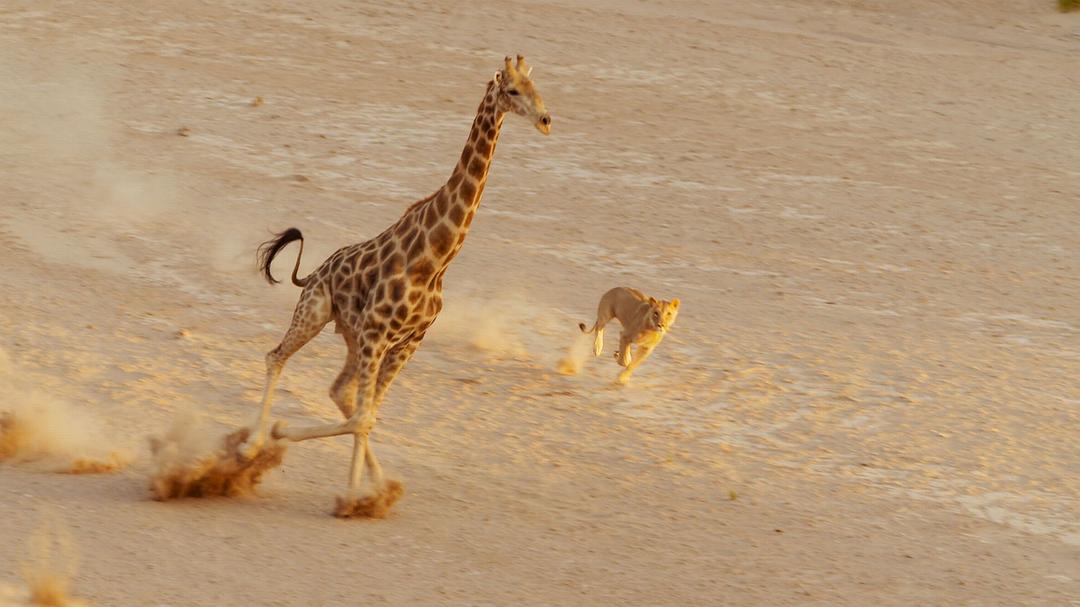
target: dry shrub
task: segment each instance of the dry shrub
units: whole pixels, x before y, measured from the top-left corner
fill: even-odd
[[[193,418],[179,418],[162,438],[150,438],[154,467],[150,487],[155,499],[162,501],[186,497],[237,496],[253,494],[256,486],[265,472],[281,464],[286,448],[283,443],[270,439],[253,459],[245,459],[238,450],[249,435],[249,429],[243,428],[226,435],[215,444],[210,430],[201,425]]]
[[[400,499],[404,492],[403,486],[399,481],[388,479],[379,486],[374,493],[357,497],[337,497],[333,515],[340,518],[385,518],[394,504]]]

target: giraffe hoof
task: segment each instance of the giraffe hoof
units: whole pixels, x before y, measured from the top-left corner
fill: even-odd
[[[262,449],[265,439],[259,437],[258,433],[250,431],[245,429],[238,432],[247,434],[246,438],[235,447],[235,453],[238,461],[244,462],[248,462],[255,459],[259,454]],[[237,436],[242,437],[242,434]]]
[[[271,431],[271,437],[276,440],[286,438],[284,431],[287,424],[284,420],[277,420],[273,425]]]
[[[346,496],[337,498],[333,515],[339,518],[385,518],[389,513],[391,508],[400,498],[404,492],[403,486],[399,481],[388,479],[375,488],[374,492],[359,496]]]
[[[262,445],[253,443],[249,444],[246,443],[239,446],[236,451],[237,460],[241,462],[249,462],[255,459],[261,450]]]

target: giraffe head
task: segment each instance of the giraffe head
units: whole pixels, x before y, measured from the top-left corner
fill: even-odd
[[[498,88],[498,101],[500,109],[514,113],[529,119],[539,131],[545,135],[549,135],[551,128],[551,117],[545,106],[542,98],[530,78],[532,68],[527,65],[523,56],[518,55],[516,65],[509,56],[504,59],[504,68],[495,74],[495,78]]]

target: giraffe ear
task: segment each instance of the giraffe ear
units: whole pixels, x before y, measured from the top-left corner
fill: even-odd
[[[659,302],[653,297],[651,297],[650,295],[649,300],[650,305],[657,306]]]
[[[496,83],[502,82],[501,81],[501,71],[496,71],[493,78]]]

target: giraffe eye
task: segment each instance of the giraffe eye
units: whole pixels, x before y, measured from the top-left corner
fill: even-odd
[[[515,89],[508,89],[507,94],[512,96],[516,96],[520,93]]]

